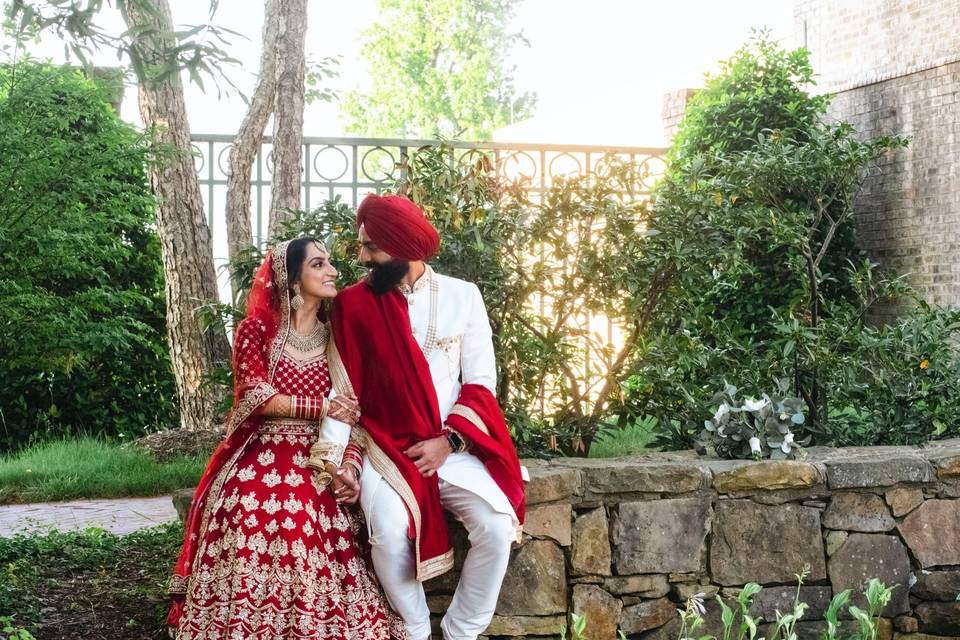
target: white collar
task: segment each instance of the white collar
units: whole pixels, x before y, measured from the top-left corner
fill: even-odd
[[[424,271],[415,283],[412,288],[408,285],[404,283],[398,285],[400,290],[404,295],[408,295],[419,292],[428,287],[434,276],[434,272],[430,266],[425,263],[424,266]]]

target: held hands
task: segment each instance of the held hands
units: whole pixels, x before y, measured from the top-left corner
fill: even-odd
[[[353,505],[357,503],[360,493],[360,487],[355,468],[350,465],[344,465],[332,473],[331,488],[336,498],[337,503],[342,504]]]
[[[413,459],[416,467],[423,477],[431,477],[446,460],[452,451],[451,445],[444,435],[419,442],[406,450],[404,454]]]
[[[355,426],[360,416],[360,411],[357,399],[352,393],[348,395],[337,395],[330,400],[330,407],[328,412],[328,416],[345,423],[351,426]]]

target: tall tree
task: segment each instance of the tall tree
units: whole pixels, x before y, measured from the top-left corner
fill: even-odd
[[[211,240],[192,154],[190,133],[180,76],[175,72],[160,80],[141,82],[139,92],[140,113],[146,126],[152,130],[160,143],[173,151],[168,160],[151,166],[151,184],[157,199],[157,227],[161,241],[167,304],[167,330],[181,413],[181,426],[186,429],[208,429],[218,421],[219,389],[206,383],[216,369],[229,359],[230,348],[224,333],[219,331],[205,331],[195,313],[197,306],[217,302],[218,295]],[[148,35],[134,36],[134,51],[143,61],[147,70],[159,67],[178,42],[173,33],[171,13],[167,0],[154,0],[151,8],[132,2],[123,7],[122,13],[130,32]]]
[[[158,227],[163,243],[168,306],[168,332],[184,428],[197,429],[213,423],[217,392],[204,384],[230,349],[222,332],[201,329],[195,310],[218,300],[210,237],[191,156],[190,137],[179,73],[184,70],[202,87],[202,74],[231,84],[222,65],[235,62],[215,42],[226,43],[225,31],[209,23],[173,30],[168,0],[114,0],[129,29],[118,36],[100,27],[95,20],[109,0],[10,0],[5,15],[24,32],[55,31],[67,48],[85,64],[91,51],[110,48],[127,57],[139,84],[141,114],[147,127],[155,130],[164,147],[173,151],[170,163],[153,168],[152,185],[159,202]],[[330,90],[316,90],[313,85],[334,75],[335,59],[327,58],[312,65],[308,75],[305,60],[306,0],[264,0],[263,50],[258,81],[248,111],[231,149],[226,216],[230,259],[234,258],[253,242],[250,220],[250,171],[271,114],[275,114],[274,179],[270,233],[300,204],[304,100],[333,98]],[[210,0],[210,19],[220,2]]]
[[[279,34],[279,0],[265,0],[261,58],[255,89],[249,103],[249,107],[230,149],[225,214],[229,257],[232,262],[247,248],[252,245],[251,213],[251,168],[261,145],[263,134],[274,108],[274,100],[276,92],[276,51]],[[234,299],[239,294],[238,278],[231,277],[231,286]]]
[[[362,55],[367,59],[372,83],[369,91],[353,91],[346,95],[343,105],[344,122],[349,131],[357,135],[399,137],[432,137],[437,135],[477,140],[488,140],[496,129],[531,115],[535,100],[533,93],[517,93],[513,81],[514,68],[507,65],[505,57],[514,46],[526,43],[522,35],[509,29],[517,0],[379,0],[380,19],[365,32]]]
[[[273,235],[282,223],[291,216],[291,211],[301,208],[301,177],[303,169],[303,154],[302,150],[306,68],[304,52],[307,16],[307,0],[278,0],[278,21],[279,27],[276,69],[276,87],[274,113],[273,159],[274,167],[272,184],[269,234]]]

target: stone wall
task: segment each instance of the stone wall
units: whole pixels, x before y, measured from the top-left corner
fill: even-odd
[[[857,590],[872,576],[897,587],[882,620],[880,640],[933,640],[938,637],[960,638],[960,472],[960,439],[932,444],[924,448],[898,447],[810,449],[803,460],[754,462],[701,459],[691,452],[658,453],[623,459],[558,459],[550,462],[526,461],[532,477],[527,487],[528,514],[522,544],[516,545],[487,637],[505,640],[556,638],[570,611],[587,615],[589,640],[614,640],[620,630],[630,639],[673,640],[679,635],[677,610],[691,594],[707,594],[707,623],[704,632],[720,636],[719,607],[713,596],[732,598],[747,581],[764,585],[751,610],[768,623],[792,607],[797,575],[805,566],[810,572],[800,595],[810,607],[797,629],[801,640],[819,638],[823,613],[834,594],[848,588]],[[449,605],[468,544],[462,527],[450,521],[458,567],[425,584],[438,638],[440,617]],[[187,510],[191,489],[174,498],[180,512]],[[760,635],[770,636],[769,623]]]
[[[792,606],[797,574],[807,565],[810,573],[800,597],[811,606],[799,628],[800,638],[815,638],[823,626],[822,615],[833,594],[847,588],[857,589],[871,576],[898,585],[884,615],[881,637],[922,638],[933,636],[960,637],[960,462],[959,440],[917,448],[811,449],[804,461],[764,462],[719,461],[700,458],[691,453],[667,453],[612,460],[561,459],[549,462],[530,461],[531,481],[527,488],[529,509],[523,544],[516,546],[488,637],[556,637],[569,611],[587,614],[590,640],[614,640],[619,627],[629,638],[676,639],[679,623],[676,610],[688,596],[701,592],[709,596],[707,634],[720,632],[718,608],[713,595],[732,596],[751,580],[766,586],[754,602],[754,613],[769,621]],[[458,577],[456,570],[427,583],[429,604],[438,617],[447,607]],[[459,563],[466,547],[464,532],[454,525]]]
[[[886,0],[882,2],[850,2],[843,0],[795,0],[795,45],[808,48],[817,78],[817,91],[835,94],[830,114],[834,119],[850,122],[864,138],[893,133],[911,138],[910,148],[886,156],[865,180],[863,193],[855,205],[861,243],[873,260],[899,274],[909,274],[909,280],[931,304],[960,305],[960,181],[960,49],[956,33],[960,32],[960,0]],[[887,315],[896,314],[897,308],[888,308]]]

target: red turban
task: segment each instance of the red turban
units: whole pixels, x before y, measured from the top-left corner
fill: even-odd
[[[440,239],[438,232],[428,220],[422,210],[412,201],[404,197],[395,195],[380,196],[375,194],[369,194],[357,208],[357,227],[364,226],[366,232],[374,243],[385,252],[395,258],[410,261],[427,260],[435,255],[439,249]]]

